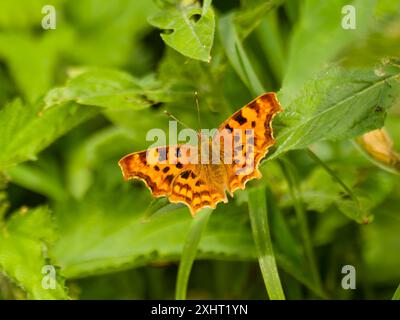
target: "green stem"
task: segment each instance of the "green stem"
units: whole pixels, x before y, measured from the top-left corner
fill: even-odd
[[[268,215],[266,203],[266,194],[265,187],[257,187],[249,190],[248,193],[249,201],[248,201],[251,224],[254,239],[257,251],[260,268],[262,274],[269,298],[272,300],[285,300],[285,296],[282,287],[277,267],[270,235],[268,220]]]
[[[279,163],[280,163],[283,173],[288,183],[289,187],[289,191],[294,203],[294,206],[297,217],[299,223],[301,236],[304,244],[304,248],[306,257],[308,261],[312,277],[317,287],[322,290],[321,282],[318,270],[315,256],[314,251],[307,220],[300,198],[300,192],[294,170],[290,162],[283,158]]]
[[[208,208],[200,211],[193,219],[184,245],[179,267],[176,285],[175,300],[185,300],[186,298],[188,283],[190,274],[194,260],[196,256],[198,247],[202,234],[206,227],[211,214],[213,210]]]

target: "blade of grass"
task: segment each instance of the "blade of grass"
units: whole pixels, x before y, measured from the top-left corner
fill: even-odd
[[[261,271],[267,291],[268,295],[271,300],[285,300],[285,296],[282,287],[276,263],[269,229],[267,208],[266,201],[266,192],[265,187],[256,187],[258,188],[253,188],[248,191],[248,195],[249,199],[248,203],[249,207],[249,212],[253,236],[258,254],[258,258]]]
[[[289,186],[289,191],[294,203],[294,207],[297,217],[299,223],[301,236],[304,244],[304,249],[306,257],[308,261],[309,266],[311,275],[314,282],[320,291],[322,291],[322,287],[317,265],[310,233],[306,217],[300,198],[300,193],[294,169],[289,161],[283,158],[279,160],[280,166]]]
[[[176,283],[175,300],[185,300],[186,296],[189,278],[193,263],[196,256],[198,247],[201,237],[201,236],[207,225],[207,223],[213,210],[207,208],[200,211],[193,219],[184,245],[179,267],[177,279]]]
[[[232,66],[240,78],[253,95],[259,95],[266,91],[265,90],[255,72],[239,38],[233,20],[234,16],[233,14],[229,14],[220,18],[219,27],[219,34],[227,56]]]
[[[400,300],[400,283],[396,290],[392,298],[392,300]]]
[[[273,11],[263,20],[259,28],[256,29],[255,33],[259,41],[260,47],[264,54],[267,60],[272,72],[276,82],[281,85],[283,78],[285,67],[286,57],[285,57],[282,39],[280,32],[278,16],[276,11]]]

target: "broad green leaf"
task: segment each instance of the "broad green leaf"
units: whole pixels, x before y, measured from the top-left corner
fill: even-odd
[[[284,300],[285,296],[283,291],[281,282],[278,271],[269,229],[268,216],[266,201],[265,188],[260,187],[250,189],[248,193],[249,199],[249,213],[251,221],[253,236],[257,250],[257,253],[260,267],[264,280],[268,295],[271,300]]]
[[[80,123],[92,117],[97,113],[97,109],[93,108],[82,108],[77,105],[72,103],[68,103],[56,106],[48,110],[44,110],[42,105],[38,103],[34,105],[25,105],[18,99],[10,103],[0,110],[0,150],[2,150],[0,157],[0,170],[1,170],[23,161],[36,159],[36,155],[56,139]]]
[[[346,0],[334,0],[330,1],[306,0],[301,11],[301,16],[294,30],[290,44],[287,68],[283,84],[283,88],[289,94],[295,95],[307,80],[313,77],[344,48],[354,42],[364,38],[371,24],[375,2],[374,0],[358,0],[350,2]],[[342,20],[344,16],[341,9],[346,5],[354,5],[356,12],[356,29],[344,29],[342,26]]]
[[[45,96],[46,108],[68,101],[74,101],[80,104],[96,106],[119,109],[129,108],[136,109],[146,108],[158,102],[168,100],[167,95],[164,89],[160,88],[159,84],[152,79],[144,79],[141,81],[124,72],[112,69],[94,69],[75,70],[67,82],[65,86],[53,89]]]
[[[0,271],[4,272],[7,276],[18,284],[27,294],[28,298],[33,299],[68,299],[64,284],[62,277],[58,274],[59,270],[53,264],[51,258],[48,254],[48,247],[49,243],[53,242],[56,235],[50,214],[48,209],[44,207],[40,207],[36,209],[26,210],[22,209],[11,216],[2,227],[0,234]],[[43,266],[50,265],[56,269],[55,289],[47,288],[42,285],[45,275],[49,276],[47,271],[43,273]]]
[[[55,244],[54,253],[58,264],[62,267],[63,273],[69,278],[79,277],[146,265],[151,262],[177,261],[181,255],[186,234],[193,219],[186,207],[162,213],[153,214],[150,218],[145,216],[146,210],[150,202],[150,197],[147,189],[141,188],[124,183],[121,178],[122,187],[112,189],[106,184],[97,183],[95,189],[91,189],[82,201],[78,202],[72,199],[56,206],[55,212],[60,238]],[[217,257],[221,259],[233,260],[237,259],[242,260],[254,259],[255,253],[248,224],[240,221],[241,211],[232,206],[227,210],[226,206],[216,209],[200,241],[198,259]],[[112,175],[120,175],[119,169],[116,164]]]
[[[332,68],[327,69],[315,79],[308,81],[294,99],[284,90],[280,91],[279,98],[284,110],[279,119],[284,126],[277,129],[277,151],[270,156],[270,160],[292,149],[307,148],[310,144],[323,140],[337,140],[348,139],[383,126],[386,110],[390,108],[399,94],[400,82],[399,83],[400,66],[389,63],[373,70],[357,69],[353,70],[345,70],[341,68]]]
[[[152,16],[148,19],[149,23],[156,27],[164,30],[161,36],[165,43],[187,57],[207,62],[211,61],[211,49],[213,44],[215,27],[215,21],[214,12],[211,6],[211,0],[205,0],[201,9],[197,1],[178,1],[174,4],[169,5],[159,12]]]

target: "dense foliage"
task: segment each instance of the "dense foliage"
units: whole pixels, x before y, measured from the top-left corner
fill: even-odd
[[[60,299],[177,298],[303,299],[312,298],[339,299],[400,298],[400,289],[395,292],[400,280],[400,200],[399,157],[394,150],[400,150],[400,4],[391,0],[318,1],[210,0],[115,0],[111,1],[93,0],[1,0],[0,5],[0,299]],[[164,199],[155,201],[141,182],[124,183],[117,162],[124,154],[147,148],[146,132],[153,127],[167,130],[169,120],[162,112],[167,110],[193,128],[198,128],[195,93],[199,96],[201,127],[213,128],[260,93],[275,91],[285,111],[275,118],[274,126],[277,142],[261,166],[263,179],[252,182],[226,204],[219,204],[215,211],[206,210],[193,219],[185,206],[168,204]],[[51,4],[56,10],[56,29],[42,29],[42,7]],[[356,290],[342,288],[342,267],[353,265],[356,272]],[[344,5],[352,4],[356,11],[356,29],[343,29]],[[48,276],[45,265],[55,266],[55,288],[46,288],[42,280]],[[386,131],[371,131],[384,126]]]

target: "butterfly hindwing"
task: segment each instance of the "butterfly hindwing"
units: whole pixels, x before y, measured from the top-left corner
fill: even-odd
[[[125,179],[139,179],[145,182],[146,186],[151,190],[153,196],[158,197],[163,196],[167,196],[172,203],[182,203],[188,206],[192,215],[194,215],[202,208],[207,206],[214,208],[219,201],[227,201],[225,193],[212,183],[207,176],[205,168],[198,164],[192,164],[186,152],[189,148],[193,152],[192,146],[173,146],[169,147],[160,147],[130,154],[121,159],[119,163]]]

